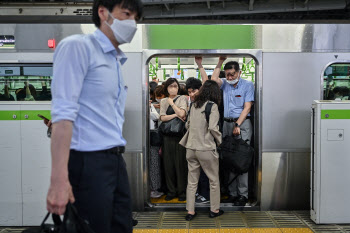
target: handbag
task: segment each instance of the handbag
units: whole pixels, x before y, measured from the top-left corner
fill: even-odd
[[[54,223],[55,224],[47,224],[45,223],[50,215],[50,213],[47,213],[47,214],[39,227],[32,228],[22,231],[22,233],[94,233],[94,231],[90,228],[89,224],[80,217],[75,207],[71,203],[67,203],[66,210],[64,215],[63,222],[61,219],[59,215],[53,214],[52,215],[52,219]]]
[[[180,119],[178,117],[166,122],[162,122],[162,123],[159,128],[162,134],[168,136],[183,136],[185,131],[185,122]],[[169,106],[166,112],[167,115],[171,115],[176,113],[175,112],[171,106]],[[174,103],[178,98],[180,97],[178,97],[174,99]]]
[[[244,140],[240,136],[239,138],[232,136],[226,136],[223,140],[222,144],[220,145],[219,149],[221,153],[222,164],[223,164],[225,169],[229,170],[237,174],[229,183],[230,184],[240,175],[249,171],[254,155],[254,149]]]

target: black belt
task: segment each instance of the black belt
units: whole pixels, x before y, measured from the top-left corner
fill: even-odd
[[[230,118],[224,117],[223,120],[227,122],[235,122],[240,118]],[[250,116],[247,116],[246,119],[250,119]]]
[[[119,146],[121,147],[114,147],[106,150],[102,150],[99,152],[111,153],[117,155],[123,154],[125,151],[125,147],[123,146]]]

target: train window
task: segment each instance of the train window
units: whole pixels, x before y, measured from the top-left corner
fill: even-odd
[[[0,66],[0,101],[51,101],[51,90],[52,67],[46,66]]]
[[[349,100],[350,91],[350,64],[342,63],[337,63],[329,66],[326,69],[323,76],[324,80],[323,84],[324,96],[324,100]]]

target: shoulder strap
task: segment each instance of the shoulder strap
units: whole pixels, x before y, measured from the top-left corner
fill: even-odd
[[[191,109],[193,103],[191,101],[189,108],[189,110],[187,114],[189,117]]]
[[[168,115],[174,114],[175,112],[171,106],[169,105],[167,110],[166,113]],[[179,96],[175,98],[174,98],[173,102],[175,103],[176,101],[180,96]]]
[[[205,115],[207,123],[209,124],[209,120],[212,107],[214,103],[215,102],[209,101],[208,102],[205,108]]]
[[[180,96],[176,96],[178,97],[174,98],[173,102],[175,103],[176,101]]]

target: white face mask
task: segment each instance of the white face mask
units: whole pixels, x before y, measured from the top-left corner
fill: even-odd
[[[234,80],[226,80],[228,84],[232,85],[236,85],[234,84],[238,83],[239,79],[238,78]]]
[[[109,25],[106,20],[105,22],[111,29],[112,30],[115,37],[119,44],[130,43],[132,40],[136,32],[137,28],[135,20],[119,20],[113,17],[109,11],[108,13],[113,19],[113,23],[110,25]]]
[[[156,100],[159,104],[161,101],[161,99],[156,99]]]

